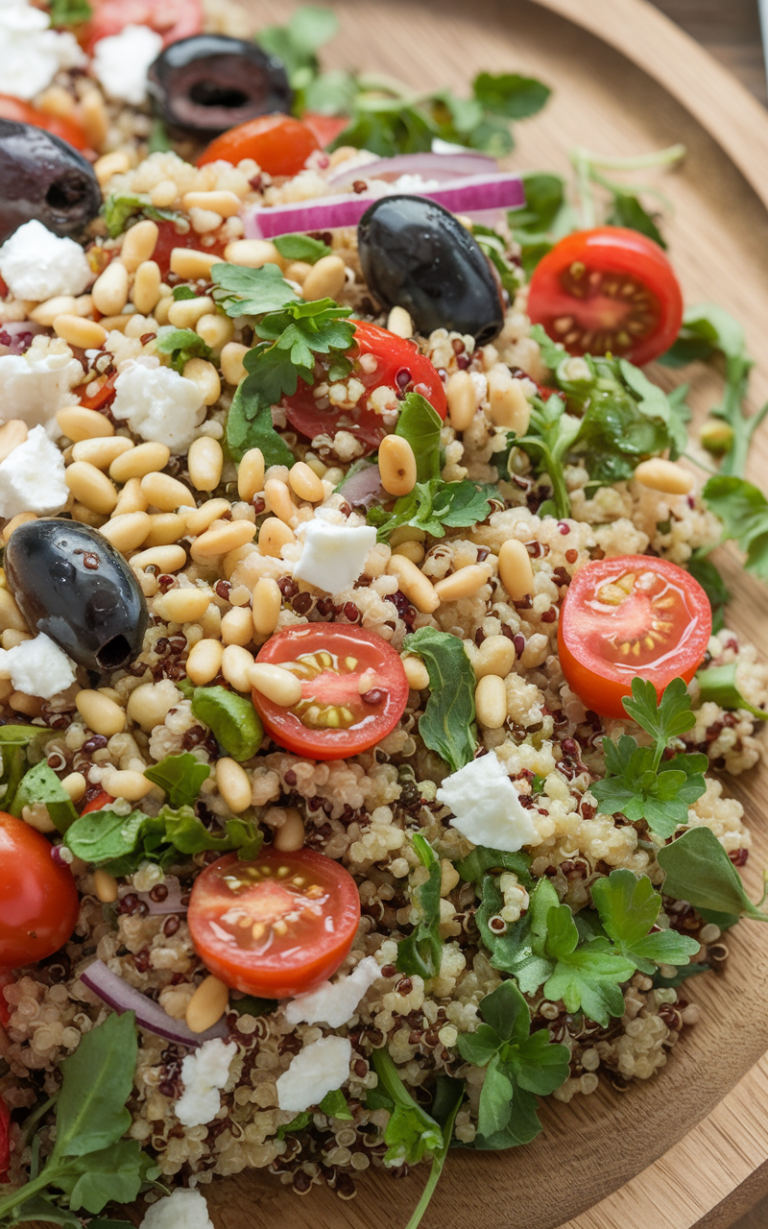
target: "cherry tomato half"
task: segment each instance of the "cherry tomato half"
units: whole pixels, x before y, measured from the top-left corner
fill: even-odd
[[[302,699],[292,708],[281,707],[254,689],[253,701],[266,729],[278,744],[288,750],[320,760],[338,759],[357,754],[375,745],[393,729],[405,709],[409,687],[399,654],[380,636],[357,627],[316,623],[291,627],[271,637],[258,654],[258,663],[278,665],[293,672],[302,681]],[[369,684],[361,696],[360,682],[364,675]]]
[[[174,248],[188,248],[202,251],[208,254],[222,256],[226,241],[217,241],[210,245],[202,246],[200,236],[192,229],[185,233],[179,232],[172,221],[158,221],[158,236],[152,258],[158,264],[162,277],[165,278],[169,272],[171,255]]]
[[[220,159],[235,165],[244,159],[254,159],[263,171],[272,176],[294,176],[304,168],[307,158],[320,147],[317,137],[310,128],[299,120],[279,114],[260,116],[236,126],[214,139],[198,159],[198,167]]]
[[[353,877],[338,863],[322,854],[305,849],[286,854],[268,847],[253,862],[240,861],[231,853],[208,866],[196,879],[190,898],[188,922],[194,946],[207,968],[230,987],[259,996],[280,999],[310,990],[334,973],[350,949],[361,915],[359,894]]]
[[[10,970],[6,969],[0,968],[0,1026],[7,1026],[9,1022],[12,1013],[11,1008],[6,999],[4,993],[4,988],[13,983],[15,979]]]
[[[393,429],[400,398],[410,391],[420,392],[429,402],[443,420],[447,415],[447,404],[443,384],[433,364],[410,343],[385,329],[368,323],[354,322],[357,351],[352,375],[365,386],[365,393],[353,408],[331,408],[328,396],[318,398],[315,393],[326,380],[327,364],[319,362],[316,369],[316,382],[312,387],[300,380],[297,392],[283,401],[288,420],[295,430],[310,439],[322,433],[333,434],[341,428],[356,436],[369,452],[376,449],[386,434]],[[378,388],[392,388],[391,404],[384,406],[393,419],[387,423],[380,409],[371,408],[371,394]],[[371,356],[376,360],[375,365],[363,356]]]
[[[683,302],[681,289],[670,262],[656,242],[633,230],[608,226],[574,233],[561,240],[540,262],[531,277],[528,305],[530,320],[543,326],[550,337],[563,343],[571,355],[613,353],[642,365],[661,355],[674,342],[682,322]]]
[[[565,596],[558,631],[558,646],[564,676],[588,709],[607,717],[627,717],[621,699],[631,694],[631,682],[636,677],[652,681],[660,698],[665,687],[677,676],[688,682],[701,664],[712,630],[711,607],[702,586],[686,571],[668,560],[639,555],[608,558],[586,564],[573,578]]]
[[[21,820],[0,811],[0,966],[13,969],[43,959],[56,951],[68,940],[74,929],[78,917],[79,899],[75,882],[69,869],[54,862],[51,853],[51,846],[46,838]]]
[[[115,800],[115,798],[102,790],[81,809],[80,814],[82,815],[108,808]]]
[[[82,127],[74,119],[50,115],[12,96],[0,95],[0,119],[26,123],[45,130],[65,141],[78,150],[87,149],[89,143]]]
[[[163,36],[164,46],[181,39],[200,33],[203,21],[202,9],[200,0],[164,0],[160,3],[156,0],[94,0],[92,17],[84,32],[84,40],[87,52],[92,55],[94,46],[100,39],[118,34],[129,24],[148,26]]]
[[[306,111],[301,117],[302,123],[309,127],[315,136],[321,147],[326,148],[350,125],[350,118],[342,116],[329,116],[318,113]]]

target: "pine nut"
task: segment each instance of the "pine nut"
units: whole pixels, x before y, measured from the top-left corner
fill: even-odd
[[[346,282],[346,270],[343,259],[336,255],[328,255],[321,258],[313,267],[303,284],[302,289],[303,298],[308,301],[314,301],[326,298],[337,299]]]
[[[500,729],[505,723],[507,716],[507,695],[504,680],[496,674],[490,674],[482,677],[476,688],[475,695],[475,701],[477,720],[480,725],[491,730]]]
[[[512,376],[508,367],[500,363],[492,368],[488,375],[489,410],[492,421],[497,425],[505,427],[522,436],[527,431],[530,419],[530,405],[526,397],[522,381]]]
[[[159,511],[172,512],[181,507],[195,507],[195,498],[183,483],[167,474],[154,472],[146,475],[142,478],[140,484],[143,492],[152,506],[156,507]]]
[[[211,528],[197,538],[191,549],[192,557],[196,559],[206,558],[225,554],[252,541],[255,533],[255,525],[248,520],[224,522],[221,526]]]
[[[477,396],[471,376],[468,371],[457,371],[449,377],[445,388],[448,407],[448,415],[450,423],[455,431],[464,432],[469,428],[474,418],[477,408]]]
[[[283,266],[284,262],[274,245],[268,241],[256,239],[242,239],[230,242],[226,247],[224,253],[224,260],[236,265],[253,268],[259,268],[268,263]]]
[[[193,587],[184,587],[170,590],[161,598],[155,600],[155,608],[160,617],[169,622],[182,623],[195,622],[203,617],[212,599],[210,590]]]
[[[412,447],[406,439],[391,433],[383,439],[379,447],[378,460],[382,485],[389,494],[399,497],[409,494],[413,489],[417,480],[417,463]]]
[[[297,283],[302,286],[312,269],[312,265],[304,261],[290,261],[285,270],[285,275],[286,279]]]
[[[392,555],[387,565],[387,573],[394,576],[398,579],[400,591],[423,613],[431,613],[440,605],[440,599],[433,585],[420,569],[410,560],[400,555]]]
[[[13,596],[8,589],[0,588],[0,631],[12,629],[25,632],[29,630]]]
[[[289,482],[292,489],[299,498],[312,503],[321,502],[324,498],[324,488],[321,480],[305,462],[298,462],[292,466],[289,475]]]
[[[423,560],[425,556],[425,550],[423,545],[416,541],[406,541],[395,547],[393,554],[402,555],[416,564],[420,564]]]
[[[184,378],[191,380],[197,385],[204,403],[207,406],[214,405],[221,395],[221,381],[216,367],[210,361],[197,357],[189,360],[185,363],[183,371]]]
[[[254,626],[250,606],[234,608],[226,613],[221,620],[221,636],[224,644],[234,644],[246,646],[253,640]]]
[[[204,686],[217,676],[220,671],[223,651],[223,646],[220,641],[209,638],[205,638],[197,642],[190,651],[186,664],[187,674],[195,686]]]
[[[193,441],[188,450],[188,469],[191,481],[196,490],[209,492],[215,489],[221,480],[224,458],[221,443],[210,437],[202,436]]]
[[[80,441],[74,444],[72,451],[72,459],[76,462],[83,461],[95,466],[101,470],[106,470],[121,455],[134,449],[133,441],[121,436],[113,436]]]
[[[79,523],[85,524],[93,528],[98,529],[102,528],[109,517],[96,512],[85,505],[75,500],[72,504],[70,511],[72,519]]]
[[[189,534],[194,535],[203,533],[214,521],[231,514],[231,505],[228,500],[221,498],[204,502],[200,507],[186,514],[186,527]]]
[[[109,119],[104,101],[99,89],[91,88],[81,97],[80,110],[80,118],[90,147],[97,151],[105,144],[109,129]]]
[[[131,294],[132,300],[138,312],[146,315],[154,309],[160,299],[161,274],[159,266],[154,260],[144,260],[137,268]]]
[[[0,643],[4,650],[9,650],[26,641],[33,639],[31,633],[8,629],[0,634]]]
[[[114,516],[101,529],[103,536],[119,551],[126,552],[138,549],[145,543],[151,526],[151,519],[144,511],[136,511],[135,512]]]
[[[250,779],[244,769],[233,758],[225,757],[218,760],[216,764],[216,779],[219,792],[225,803],[234,814],[239,814],[246,810],[252,803],[252,788]]]
[[[74,314],[81,317],[88,317],[92,316],[95,310],[91,294],[83,294],[76,297],[75,301]]]
[[[84,350],[101,348],[106,340],[107,336],[106,330],[98,323],[84,319],[77,315],[65,313],[56,317],[53,323],[53,328],[57,335],[70,345]]]
[[[42,302],[28,313],[30,319],[45,327],[51,327],[55,318],[63,314],[77,314],[77,306],[75,297],[70,295],[59,295]]]
[[[460,600],[474,595],[489,579],[491,572],[486,564],[475,564],[464,567],[435,583],[434,588],[441,602],[448,602]]]
[[[83,797],[87,788],[87,782],[85,776],[79,772],[72,772],[62,779],[61,783],[71,800],[75,803],[79,802]]]
[[[273,702],[283,707],[292,707],[301,699],[302,691],[301,681],[293,674],[280,666],[256,662],[249,671],[250,685]]]
[[[122,732],[126,723],[126,715],[124,710],[112,700],[95,690],[85,689],[79,691],[75,699],[75,706],[86,724],[94,733],[109,737]]]
[[[221,373],[227,383],[237,385],[244,379],[247,373],[243,363],[244,357],[249,348],[237,342],[229,342],[223,346],[220,356]]]
[[[115,798],[122,798],[129,802],[139,801],[147,795],[153,788],[153,783],[140,772],[129,770],[114,770],[105,775],[102,782],[105,789]]]
[[[88,462],[74,462],[65,470],[65,480],[74,497],[87,508],[101,515],[108,515],[114,510],[118,499],[116,487],[103,472]]]
[[[305,830],[303,820],[297,808],[290,807],[285,809],[285,820],[274,830],[273,848],[281,852],[295,852],[302,848],[305,842]]]
[[[131,560],[131,566],[143,568],[150,566],[157,566],[161,572],[174,572],[184,567],[187,561],[187,555],[185,549],[179,545],[168,545],[152,547],[133,556]]]
[[[297,509],[292,499],[288,485],[279,479],[273,478],[266,481],[264,488],[264,494],[266,498],[268,510],[289,526],[295,522]]]
[[[277,625],[282,605],[282,595],[276,580],[269,578],[263,577],[257,581],[253,591],[252,608],[252,621],[256,635],[263,639],[273,633]]]
[[[267,517],[262,524],[258,534],[258,548],[263,555],[280,559],[283,547],[296,541],[295,536],[290,527],[276,517]]]
[[[182,199],[182,208],[187,211],[193,208],[208,210],[217,214],[221,217],[226,218],[236,215],[239,211],[242,203],[239,197],[232,191],[192,191],[185,193]]]
[[[138,222],[125,233],[121,250],[121,259],[129,272],[136,272],[141,264],[152,259],[160,230],[155,222],[147,219]]]
[[[389,313],[386,326],[387,330],[404,339],[410,339],[413,335],[413,322],[411,317],[407,310],[400,306],[394,306]]]
[[[110,477],[121,484],[125,483],[132,478],[142,478],[148,474],[159,472],[167,465],[170,458],[170,450],[166,445],[156,442],[147,442],[134,447],[130,452],[116,457],[110,467]]]
[[[104,316],[113,316],[121,314],[128,300],[128,270],[121,260],[114,259],[97,279],[92,288],[91,292],[95,308]]]
[[[240,499],[249,502],[253,499],[256,494],[262,491],[264,483],[265,464],[263,454],[259,448],[252,448],[245,453],[238,467],[238,492]]]
[[[194,298],[175,301],[169,309],[168,316],[168,322],[178,329],[193,329],[200,318],[215,311],[215,301],[209,296],[205,295]]]
[[[498,559],[498,570],[501,581],[513,601],[518,601],[533,593],[534,578],[530,557],[523,543],[515,539],[507,539],[500,548]]]
[[[648,488],[668,494],[675,495],[689,494],[694,485],[694,477],[692,473],[685,470],[674,462],[661,458],[652,458],[639,464],[634,470],[634,478]]]
[[[114,175],[123,174],[130,169],[130,161],[127,154],[123,151],[113,151],[97,159],[93,168],[100,186],[105,186]]]
[[[138,479],[130,479],[119,493],[118,500],[113,516],[123,515],[138,511],[144,512],[148,507],[148,501],[142,490]]]
[[[157,683],[143,683],[131,693],[127,706],[127,714],[130,719],[138,724],[145,733],[150,733],[157,726],[163,724],[169,712],[180,700],[180,692],[170,680],[164,679]]]
[[[198,334],[214,352],[219,352],[232,338],[234,334],[234,322],[226,316],[209,313],[200,317],[195,327]]]
[[[114,903],[118,897],[118,883],[117,879],[102,868],[96,868],[93,873],[94,883],[94,890],[98,900],[104,903]]]
[[[79,442],[83,440],[105,437],[114,435],[115,429],[111,422],[103,415],[98,412],[82,406],[72,406],[60,409],[56,414],[56,420],[60,428],[66,437],[74,442]]]
[[[173,513],[159,513],[150,515],[150,528],[145,543],[146,547],[162,546],[177,543],[186,532],[186,524],[184,515]]]
[[[224,647],[222,658],[221,670],[227,682],[239,692],[250,692],[251,688],[250,672],[254,667],[254,656],[243,647],[237,644],[229,644]]]
[[[217,1023],[227,1011],[229,1004],[229,988],[214,975],[208,975],[197,988],[188,1003],[185,1017],[187,1026],[193,1033],[202,1033]]]
[[[221,263],[221,257],[186,248],[174,248],[171,253],[170,260],[170,271],[184,280],[209,280],[211,268],[214,264]]]
[[[502,678],[506,678],[513,668],[516,658],[516,650],[513,642],[503,635],[494,635],[486,638],[480,647],[474,666],[475,675],[478,680],[490,675],[496,675]]]
[[[7,544],[16,528],[22,524],[39,519],[34,513],[28,512],[18,514],[10,520],[4,528],[2,534],[4,543]]]
[[[19,419],[12,419],[0,426],[0,462],[6,459],[15,449],[26,441],[28,434],[28,428],[26,423]]]
[[[410,689],[420,691],[429,687],[429,676],[427,668],[421,659],[412,655],[406,655],[402,659],[404,669]]]

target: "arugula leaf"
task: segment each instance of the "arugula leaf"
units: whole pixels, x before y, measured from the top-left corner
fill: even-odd
[[[757,707],[748,702],[739,691],[736,680],[737,662],[732,662],[722,666],[710,666],[697,671],[696,678],[699,685],[701,702],[713,701],[725,709],[731,710],[744,709],[760,720],[768,720],[768,711]]]
[[[417,974],[425,979],[438,977],[441,962],[443,943],[440,933],[440,908],[441,868],[439,860],[426,840],[418,834],[412,834],[412,843],[422,865],[428,869],[429,879],[420,886],[413,889],[412,896],[420,911],[421,915],[411,935],[399,941],[396,968],[407,975]]]
[[[217,741],[230,756],[242,763],[255,755],[263,739],[263,725],[250,700],[221,686],[208,687],[196,687],[192,693],[192,711],[194,716],[210,727]]]
[[[175,329],[159,330],[156,342],[156,349],[159,353],[171,355],[171,366],[181,374],[187,361],[195,357],[199,357],[209,360],[212,356],[212,351],[205,341],[192,329]]]
[[[486,519],[490,512],[491,506],[484,490],[475,483],[467,480],[447,483],[439,478],[426,482],[417,482],[412,492],[399,498],[390,513],[376,505],[368,510],[367,517],[369,524],[377,525],[377,541],[387,541],[394,529],[407,524],[422,529],[434,537],[443,537],[446,529],[475,525]]]
[[[328,244],[304,234],[288,234],[275,237],[273,242],[279,253],[284,259],[294,261],[301,261],[314,264],[323,257],[331,254],[332,249]]]
[[[186,806],[192,806],[198,797],[202,784],[210,775],[210,767],[200,762],[189,751],[181,754],[168,756],[145,770],[144,775],[165,791],[169,806],[174,809]]]
[[[731,538],[746,555],[744,567],[764,580],[768,580],[768,500],[757,487],[742,478],[720,474],[709,479],[704,487],[703,496],[710,508],[723,523],[724,538]]]
[[[519,120],[535,115],[543,108],[551,94],[551,89],[538,80],[512,73],[494,74],[483,72],[476,77],[473,83],[473,95],[485,110],[512,120]]]
[[[675,840],[658,851],[657,861],[666,874],[663,888],[664,894],[678,900],[685,900],[696,909],[711,914],[751,918],[755,920],[768,921],[768,914],[761,911],[748,897],[738,872],[720,843],[709,828],[701,826],[691,828]]]
[[[92,8],[88,0],[50,0],[50,11],[51,27],[60,28],[80,24],[89,21],[92,15]]]
[[[341,1120],[352,1120],[353,1116],[349,1108],[346,1098],[341,1090],[334,1090],[327,1093],[319,1103],[319,1107],[321,1111],[331,1117]]]
[[[529,871],[531,856],[522,851],[512,853],[493,849],[483,846],[476,846],[468,856],[455,864],[455,868],[463,881],[479,884],[488,871],[496,869],[515,873],[523,887],[533,888],[533,881]]]
[[[692,557],[685,566],[689,572],[701,585],[709,599],[713,621],[713,634],[717,634],[725,625],[725,608],[731,596],[719,572],[710,559],[702,555],[699,551],[695,551]]]
[[[646,876],[636,877],[628,868],[613,870],[609,876],[598,879],[592,886],[592,896],[606,934],[620,949],[623,956],[632,961],[641,972],[654,975],[658,964],[685,966],[700,947],[698,940],[669,929],[650,934],[661,908],[661,895],[653,889],[650,879]]]
[[[475,681],[474,672],[461,642],[453,635],[424,626],[415,633],[405,637],[403,646],[406,651],[421,657],[427,667],[430,680],[430,694],[423,714],[419,721],[419,732],[426,746],[440,755],[454,773],[473,759],[476,745],[475,726]]]
[[[177,863],[182,855],[188,857],[206,850],[225,852],[240,850],[243,858],[253,858],[261,845],[263,837],[255,823],[241,816],[227,821],[222,835],[218,836],[208,830],[190,807],[185,806],[175,809],[165,805],[155,817],[135,808],[127,815],[119,814],[109,807],[80,816],[67,831],[64,842],[74,855],[92,864],[103,867],[113,874],[123,876],[136,870],[145,859],[164,867]]]
[[[155,208],[152,204],[150,196],[145,194],[114,194],[108,197],[103,207],[104,221],[110,238],[116,238],[125,231],[128,221],[138,214],[157,221],[174,221],[182,216],[176,211]]]
[[[44,804],[52,821],[59,833],[64,834],[78,817],[77,812],[69,795],[64,788],[58,776],[48,766],[47,761],[42,761],[26,773],[20,781],[11,802],[7,803],[13,815],[20,817],[25,806],[32,806],[36,803]]]
[[[440,434],[443,423],[440,417],[429,402],[420,393],[410,392],[403,399],[395,430],[395,434],[405,439],[412,447],[417,463],[417,482],[424,483],[440,478]]]

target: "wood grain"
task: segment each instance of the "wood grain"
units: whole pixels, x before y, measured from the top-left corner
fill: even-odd
[[[654,4],[693,38],[702,45],[747,87],[762,104],[768,104],[768,90],[762,44],[757,0],[654,0]]]

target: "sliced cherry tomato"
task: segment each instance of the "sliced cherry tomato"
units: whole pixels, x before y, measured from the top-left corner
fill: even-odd
[[[675,340],[682,322],[683,302],[681,288],[669,261],[658,244],[635,230],[613,227],[603,227],[574,233],[561,240],[536,266],[529,285],[528,314],[533,322],[541,324],[554,340],[562,342],[571,355],[612,353],[642,365],[661,355]]]
[[[10,1163],[10,1134],[11,1122],[10,1111],[1,1096],[0,1098],[0,1183],[5,1183],[9,1180],[7,1176]]]
[[[50,843],[39,833],[21,820],[0,811],[0,967],[13,969],[40,960],[54,953],[68,940],[74,929],[78,917],[79,899],[75,882],[69,869],[54,862]]]
[[[205,869],[194,882],[187,918],[194,946],[207,968],[229,986],[257,996],[282,998],[308,991],[333,974],[349,952],[361,915],[359,894],[353,877],[338,863],[322,854],[305,849],[286,854],[268,847],[253,862],[239,861],[235,854],[226,855]]]
[[[102,790],[90,801],[83,807],[80,813],[82,815],[92,812],[108,808],[115,800],[113,796]]]
[[[93,381],[76,387],[73,391],[78,398],[80,405],[88,409],[98,410],[105,406],[113,400],[115,395],[115,382],[119,373],[115,372],[109,376],[101,378],[97,388],[90,396],[86,395],[86,389],[92,387]]]
[[[164,46],[201,32],[203,20],[201,0],[163,0],[162,4],[155,0],[94,0],[92,17],[84,31],[84,42],[88,55],[92,54],[96,42],[103,38],[118,34],[129,24],[148,26],[163,36]]]
[[[4,995],[4,988],[14,982],[15,978],[10,970],[0,968],[0,1026],[7,1027],[12,1013],[11,1009]]]
[[[307,158],[320,147],[318,140],[311,128],[298,119],[278,113],[256,117],[232,128],[213,140],[198,159],[197,166],[220,160],[236,164],[245,159],[255,159],[262,171],[272,176],[294,176],[304,168]]]
[[[205,246],[201,245],[201,237],[192,229],[185,233],[178,231],[173,221],[158,221],[158,236],[152,258],[158,265],[163,279],[167,277],[170,267],[171,254],[174,248],[188,248],[202,251],[206,253],[221,256],[226,245],[226,241],[217,241],[211,245]]]
[[[566,680],[588,709],[608,717],[627,717],[621,699],[630,695],[633,677],[651,680],[660,698],[665,687],[677,676],[689,682],[703,660],[712,629],[711,607],[702,586],[686,571],[668,560],[639,555],[608,558],[585,565],[573,578],[564,599],[558,631],[559,655]]]
[[[295,394],[284,399],[284,406],[288,420],[295,430],[310,439],[325,433],[332,435],[342,429],[356,436],[369,452],[374,451],[387,433],[393,429],[400,399],[409,391],[418,391],[429,401],[441,418],[446,419],[447,407],[444,387],[435,367],[413,344],[380,327],[368,323],[354,322],[357,354],[354,360],[353,376],[365,387],[365,392],[355,406],[348,408],[332,408],[327,396],[317,397],[316,392],[326,381],[327,363],[317,362],[315,383],[312,387],[300,380]],[[380,388],[392,389],[391,401],[385,406],[385,413],[392,416],[388,423],[381,409],[370,408],[371,393]],[[375,366],[362,356],[372,356],[376,361]]]
[[[320,760],[338,759],[357,754],[375,745],[393,729],[405,709],[409,687],[399,654],[381,637],[358,627],[316,623],[291,627],[271,637],[258,654],[258,663],[279,665],[295,674],[302,681],[302,699],[292,708],[281,707],[254,689],[253,702],[267,730],[278,744],[288,750]],[[369,684],[360,695],[360,679]]]
[[[307,111],[302,115],[301,120],[314,134],[321,147],[326,148],[350,125],[350,117],[336,116],[327,116],[322,114]]]
[[[0,95],[0,119],[26,123],[45,130],[60,138],[79,150],[88,148],[89,143],[82,127],[74,119],[50,115],[12,96]]]

